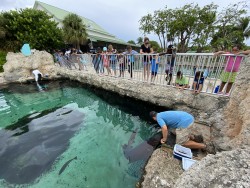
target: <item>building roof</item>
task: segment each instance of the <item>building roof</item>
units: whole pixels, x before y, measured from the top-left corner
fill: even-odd
[[[100,26],[93,21],[89,19],[82,16],[78,15],[82,20],[86,27],[86,30],[89,36],[88,38],[93,41],[102,41],[109,42],[126,45],[132,45],[127,43],[121,39],[116,38],[115,36],[111,34],[106,31]],[[38,5],[40,5],[44,10],[45,11],[61,22],[62,22],[65,17],[70,14],[72,14],[73,13],[54,6],[38,1],[35,1],[34,7],[32,8],[37,9]],[[96,32],[99,35],[95,35]],[[137,45],[133,45],[131,46],[135,46]],[[91,34],[88,33],[92,32],[91,33]],[[101,37],[100,35],[101,33]]]

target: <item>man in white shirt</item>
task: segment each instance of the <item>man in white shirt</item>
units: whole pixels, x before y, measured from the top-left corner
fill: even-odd
[[[37,82],[42,80],[40,79],[44,76],[43,75],[40,71],[36,69],[37,70],[33,70],[32,72],[35,77],[35,81]]]

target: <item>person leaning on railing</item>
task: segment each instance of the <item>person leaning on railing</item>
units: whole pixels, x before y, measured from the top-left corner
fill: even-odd
[[[129,45],[128,44],[127,49],[123,54],[123,55],[127,55],[125,57],[128,67],[128,71],[130,74],[131,79],[133,77],[133,73],[134,67],[135,59],[134,55],[137,54],[138,54],[138,52],[132,49],[133,48]]]
[[[107,76],[112,75],[110,67],[109,57],[108,56],[107,47],[103,47],[103,50],[101,55],[102,57],[103,65],[106,69],[108,74],[109,75]],[[99,75],[101,76],[105,75],[103,74]]]
[[[226,57],[227,64],[226,65],[220,77],[221,81],[218,94],[223,94],[223,89],[227,82],[226,92],[226,96],[227,94],[228,96],[231,89],[237,75],[238,69],[239,71],[240,64],[243,58],[242,56],[234,56],[232,55],[237,55],[239,54],[239,50],[238,46],[234,46],[231,52],[221,51],[214,53],[214,56],[216,56],[224,54],[228,54]]]
[[[112,70],[113,70],[115,78],[117,76],[116,73],[117,59],[117,50],[113,48],[114,47],[110,44],[108,47],[108,53],[109,57],[108,55],[110,65]]]
[[[149,38],[145,37],[144,40],[144,44],[141,45],[140,54],[147,54],[149,55],[144,55],[143,64],[144,68],[144,81],[148,81],[150,73],[150,62],[152,58],[152,57],[148,54],[153,53],[153,47],[152,49],[149,42]],[[145,80],[146,77],[147,80]]]
[[[240,54],[245,55],[250,55],[250,50],[245,50],[247,51],[242,51],[237,54],[238,55],[242,55]]]
[[[119,69],[120,73],[119,77],[123,77],[124,79],[125,65],[125,58],[122,51],[120,51],[122,50],[118,51],[118,55],[117,58],[119,65]]]
[[[159,65],[160,59],[157,54],[154,54],[152,59],[151,62],[151,83],[154,83],[155,81],[156,76],[157,76]]]
[[[167,63],[165,69],[166,76],[165,80],[168,81],[168,85],[172,84],[171,83],[173,72],[175,62],[176,52],[176,47],[172,46],[174,45],[169,45],[166,52],[160,53],[159,56],[166,55],[167,53]]]

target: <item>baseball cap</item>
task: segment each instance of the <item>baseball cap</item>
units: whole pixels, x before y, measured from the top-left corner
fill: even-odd
[[[107,47],[103,47],[103,51],[107,51]]]

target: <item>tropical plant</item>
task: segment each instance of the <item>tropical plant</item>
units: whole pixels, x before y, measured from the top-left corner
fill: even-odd
[[[142,37],[138,37],[137,40],[137,44],[142,45],[143,43],[143,38]]]
[[[152,47],[154,52],[158,52],[162,49],[161,48],[157,41],[150,40],[150,42],[149,42],[151,47],[151,49]]]
[[[203,7],[199,7],[198,4],[187,4],[180,8],[172,9],[167,9],[167,6],[165,9],[161,10],[154,11],[154,14],[148,14],[140,19],[140,29],[143,33],[147,34],[153,33],[157,35],[159,39],[161,48],[166,49],[168,42],[172,44],[177,39],[179,44],[177,49],[181,52],[186,52],[188,47],[191,43],[198,46],[200,51],[202,50],[203,46],[206,46],[210,38],[214,28],[213,23],[215,22],[217,6],[213,4],[207,5]]]
[[[78,15],[74,14],[70,14],[66,16],[63,21],[63,30],[64,38],[67,43],[72,44],[75,48],[80,49],[80,45],[86,43],[87,41],[87,34],[85,25],[84,25],[82,20]]]
[[[57,23],[51,20],[52,17],[48,15],[43,11],[31,9],[19,9],[21,10],[10,11],[1,13],[0,20],[0,29],[2,34],[0,39],[1,41],[1,45],[0,47],[6,50],[18,51],[24,43],[29,43],[31,47],[40,50],[49,50],[54,49],[60,47],[63,43],[61,30],[57,27]]]
[[[217,17],[217,23],[216,30],[211,41],[211,44],[214,48],[224,50],[229,49],[233,45],[244,46],[244,39],[245,39],[249,38],[249,34],[250,30],[249,25],[249,16],[247,16],[247,5],[245,1],[235,4],[231,4],[220,12]]]
[[[134,40],[129,40],[127,43],[135,45],[136,44]]]
[[[147,14],[147,15],[142,17],[139,21],[140,25],[140,30],[143,31],[144,34],[148,34],[153,33],[157,35],[159,39],[161,47],[165,49],[166,45],[166,40],[165,42],[167,30],[167,18],[166,11],[162,11],[160,10],[158,11],[154,11],[154,14]]]
[[[6,35],[5,23],[6,21],[4,17],[3,18],[3,14],[0,14],[0,39],[4,39]]]
[[[0,52],[0,72],[3,72],[3,66],[6,62],[6,58],[7,52],[1,51]]]

